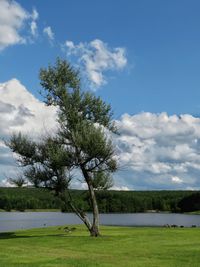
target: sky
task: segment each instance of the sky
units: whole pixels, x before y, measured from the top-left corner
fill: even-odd
[[[15,131],[36,135],[44,131],[51,131],[56,125],[56,110],[45,106],[39,93],[41,88],[38,76],[40,68],[54,63],[57,57],[65,58],[75,67],[79,68],[81,73],[83,90],[90,90],[112,105],[114,113],[114,118],[121,134],[113,139],[120,167],[118,172],[114,176],[114,189],[129,190],[175,190],[180,189],[195,190],[200,188],[200,181],[199,175],[200,167],[200,18],[199,14],[200,4],[199,0],[150,0],[117,0],[102,1],[92,0],[61,0],[57,1],[21,0],[14,1],[0,0],[0,185],[8,185],[6,178],[15,176],[16,170],[15,157],[5,145],[4,141]],[[76,180],[72,186],[76,187],[85,187]]]

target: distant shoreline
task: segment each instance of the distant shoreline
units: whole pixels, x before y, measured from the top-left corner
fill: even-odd
[[[6,210],[0,209],[0,212],[59,212],[62,210],[58,209],[27,209],[23,211],[17,210],[11,209],[13,210],[8,211]]]
[[[96,192],[96,195],[100,213],[126,213],[149,212],[154,213],[158,212],[169,213],[177,213],[190,212],[195,210],[195,214],[199,214],[200,208],[200,191],[195,192],[191,191],[109,191],[100,190]],[[27,188],[0,188],[0,207],[1,211],[16,211],[47,212],[60,211],[60,209],[65,212],[71,212],[70,206],[63,203],[60,198],[56,197],[50,192],[43,188]],[[89,213],[89,211],[87,191],[81,190],[70,190],[71,195],[74,203]]]
[[[200,211],[186,212],[181,213],[179,212],[162,211],[150,210],[146,210],[148,211],[140,212],[127,212],[128,214],[141,213],[160,213],[164,214],[162,213],[180,214],[196,215],[200,215]],[[61,209],[27,209],[23,211],[17,210],[11,209],[13,210],[8,211],[1,209],[0,208],[0,212],[22,212],[20,213],[29,212],[61,212]],[[119,212],[109,212],[109,214],[118,214]],[[66,213],[73,213],[71,212],[63,212]],[[123,214],[123,212],[121,212],[119,213]],[[103,213],[101,214],[105,214],[107,213]],[[124,214],[126,214],[125,212]]]

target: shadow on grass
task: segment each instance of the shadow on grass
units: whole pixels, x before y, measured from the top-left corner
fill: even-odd
[[[49,234],[44,234],[46,233],[39,235],[23,235],[23,233],[19,233],[17,234],[14,232],[4,232],[0,233],[0,239],[5,239],[22,238],[26,238],[41,237],[74,237],[74,235],[70,235],[77,229],[74,227],[71,228],[67,226],[63,228],[60,227],[57,229],[63,231],[59,233]],[[79,235],[78,237],[80,237]]]
[[[95,239],[89,235],[87,236],[83,235],[79,235],[77,236],[72,234],[72,235],[68,233],[53,234],[49,234],[33,235],[23,235],[17,234],[14,232],[2,232],[4,233],[0,233],[0,240],[3,239],[22,239],[35,238],[40,237],[38,238],[54,237],[71,238],[84,238],[88,239],[88,237],[92,239]],[[106,238],[111,236],[104,235],[102,235],[97,238]]]
[[[21,238],[29,238],[42,237],[40,238],[45,237],[69,237],[69,235],[63,234],[56,234],[48,235],[50,234],[46,235],[29,235],[31,236],[25,235],[17,235],[13,232],[8,232],[4,233],[0,233],[0,240],[2,239],[6,239]]]

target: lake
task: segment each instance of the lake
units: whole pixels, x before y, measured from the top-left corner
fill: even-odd
[[[0,232],[12,231],[15,230],[35,228],[53,226],[68,224],[82,224],[81,220],[73,213],[49,212],[0,212]],[[100,214],[100,223],[103,225],[133,226],[163,226],[167,224],[171,225],[175,225],[187,227],[191,227],[193,225],[200,227],[200,215],[173,214],[161,213],[134,213],[130,214]],[[91,214],[88,215],[91,216]]]

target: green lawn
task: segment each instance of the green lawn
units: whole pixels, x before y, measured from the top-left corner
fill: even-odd
[[[125,267],[129,266],[142,267],[148,266],[149,267],[200,267],[200,228],[141,228],[119,227],[102,227],[102,236],[99,238],[92,238],[88,236],[88,233],[83,226],[74,226],[77,228],[71,233],[66,233],[62,227],[56,227],[13,232],[14,233],[4,233],[0,234],[0,267],[39,267],[66,266],[85,267],[89,266],[93,267],[97,266],[102,267],[116,266]]]

